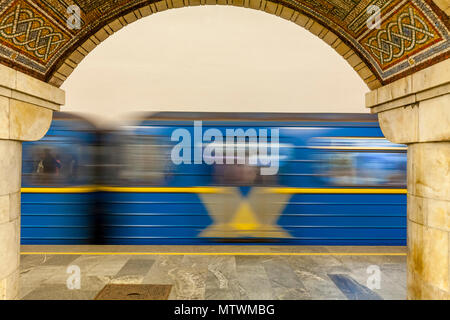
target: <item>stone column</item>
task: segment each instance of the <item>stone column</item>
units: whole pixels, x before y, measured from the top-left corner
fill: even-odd
[[[31,141],[38,140],[44,136],[51,123],[53,110],[59,110],[59,106],[64,104],[65,95],[64,91],[0,64],[0,299],[17,299],[19,283],[20,241],[20,196],[22,152],[22,141]]]
[[[442,62],[407,77],[368,93],[366,97],[366,105],[379,115],[380,127],[388,140],[408,145],[408,224],[407,295],[408,299],[450,299],[450,270],[449,266],[450,250],[450,99],[450,59]]]

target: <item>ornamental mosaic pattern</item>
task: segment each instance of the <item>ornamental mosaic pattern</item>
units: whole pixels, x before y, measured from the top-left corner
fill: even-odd
[[[0,22],[0,38],[7,40],[6,44],[9,45],[33,58],[46,62],[57,50],[63,43],[68,41],[69,37],[60,30],[59,28],[45,20],[41,14],[40,14],[30,6],[19,2],[15,7],[11,7],[5,14]]]
[[[379,80],[384,84],[391,82],[397,78],[413,72],[418,68],[423,68],[449,56],[450,40],[448,25],[448,16],[432,4],[432,0],[272,0],[310,17],[334,32],[356,52],[373,70]],[[48,80],[58,65],[86,39],[104,25],[134,10],[155,2],[155,0],[0,0],[0,62],[9,65],[43,80]],[[71,5],[77,5],[81,10],[81,30],[71,30],[66,22],[69,16],[67,9]],[[367,7],[375,5],[381,9],[381,28],[369,30],[366,23],[369,17]],[[172,7],[172,0],[167,0],[168,6]],[[244,0],[244,6],[248,6],[249,0]],[[183,0],[186,5],[191,0]],[[203,4],[207,0],[200,0]]]
[[[0,19],[0,54],[19,64],[23,63],[32,70],[42,73],[46,70],[45,66],[53,57],[57,57],[61,48],[72,39],[72,35],[66,31],[64,26],[60,25],[38,6],[33,3],[24,1],[13,1],[9,7],[2,8]]]
[[[413,54],[443,40],[442,36],[436,28],[426,18],[419,10],[412,5],[408,5],[397,12],[393,17],[382,24],[380,30],[375,30],[367,35],[361,42],[367,50],[376,60],[383,70],[384,70]]]

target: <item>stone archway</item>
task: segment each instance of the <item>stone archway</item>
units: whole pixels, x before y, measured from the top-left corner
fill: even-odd
[[[327,43],[350,64],[372,91],[366,95],[366,104],[375,113],[379,113],[381,126],[387,138],[393,141],[408,144],[408,298],[450,298],[449,260],[450,224],[450,69],[449,0],[225,0],[63,0],[0,0],[0,260],[0,298],[16,298],[18,285],[20,209],[20,173],[21,141],[39,140],[49,128],[53,111],[64,103],[64,92],[58,88],[89,52],[115,32],[138,19],[167,9],[199,5],[233,5],[265,11],[291,21],[305,28]],[[367,22],[372,15],[367,10],[370,5],[377,5],[381,11],[381,22],[379,28],[369,28]],[[66,9],[75,4],[81,11],[79,28],[67,22],[72,11]]]

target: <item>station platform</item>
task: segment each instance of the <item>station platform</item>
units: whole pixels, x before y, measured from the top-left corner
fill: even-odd
[[[39,299],[77,299],[94,300],[107,284],[144,284],[169,285],[170,294],[166,297],[171,300],[245,300],[249,299],[262,300],[280,299],[285,300],[324,299],[406,299],[406,247],[288,246],[238,245],[204,246],[101,246],[97,245],[71,246],[21,246],[20,299],[30,300]],[[73,275],[74,265],[80,272],[80,287],[69,289],[68,282]]]

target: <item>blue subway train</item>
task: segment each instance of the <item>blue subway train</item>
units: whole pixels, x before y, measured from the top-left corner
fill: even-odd
[[[163,112],[144,116],[131,125],[125,125],[113,131],[96,131],[90,126],[73,127],[69,119],[56,117],[49,133],[42,141],[24,146],[24,165],[28,160],[29,166],[23,175],[38,176],[39,163],[45,158],[45,152],[38,151],[39,156],[32,155],[31,149],[57,142],[56,135],[70,145],[80,144],[79,148],[68,148],[71,153],[85,145],[85,153],[77,155],[75,159],[84,159],[84,163],[77,163],[78,179],[67,173],[58,179],[67,180],[63,185],[49,183],[49,178],[36,178],[31,186],[24,183],[22,209],[25,214],[22,225],[22,243],[41,243],[166,244],[228,244],[232,243],[310,245],[406,245],[406,146],[390,143],[384,138],[374,114],[331,114],[177,113]],[[55,151],[52,156],[62,164],[54,164],[59,172],[72,172],[73,155],[65,154],[66,161],[59,160],[63,152]]]
[[[96,176],[97,152],[98,138],[95,126],[84,118],[68,113],[54,112],[52,123],[45,137],[39,141],[23,143],[21,214],[21,244],[86,244],[93,243],[96,238],[97,215],[97,197],[95,185]]]

